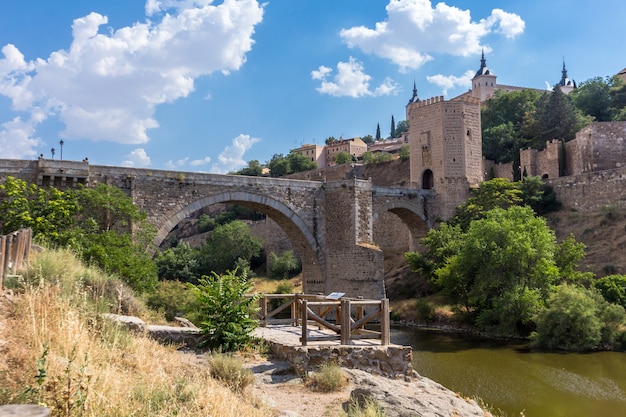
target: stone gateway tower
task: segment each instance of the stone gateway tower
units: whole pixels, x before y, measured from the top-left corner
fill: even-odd
[[[440,211],[436,215],[445,221],[453,216],[458,205],[467,200],[470,187],[476,187],[485,179],[482,170],[482,157],[480,109],[480,99],[465,95],[446,101],[443,96],[422,100],[417,97],[417,92],[414,88],[412,97],[406,107],[406,119],[409,123],[410,165],[410,178],[412,187],[434,190]]]

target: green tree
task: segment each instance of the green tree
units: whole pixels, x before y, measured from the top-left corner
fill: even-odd
[[[246,346],[251,341],[251,332],[259,325],[252,315],[259,296],[245,296],[252,291],[252,285],[246,274],[233,271],[220,275],[216,273],[201,278],[199,283],[191,288],[197,297],[199,305],[198,317],[200,321],[200,327],[205,338],[203,345],[215,350],[220,350],[224,352],[232,352]]]
[[[396,130],[394,117],[392,114],[391,118],[391,122],[390,137],[393,138],[395,137]]]
[[[189,244],[180,241],[176,247],[166,249],[155,257],[158,278],[161,280],[176,280],[186,282],[196,283],[199,277],[198,270],[198,255],[196,251],[191,248]]]
[[[602,295],[608,302],[616,304],[626,308],[626,275],[610,275],[598,279],[594,282],[593,286],[600,291]]]
[[[325,144],[328,145],[338,142],[338,140],[333,136],[331,136],[327,138],[326,137]]]
[[[551,287],[558,280],[559,272],[554,260],[556,241],[554,233],[546,224],[544,219],[536,217],[529,207],[514,206],[506,210],[499,208],[488,211],[483,219],[472,221],[457,254],[447,258],[444,266],[434,271],[438,284],[469,310],[476,314],[476,323],[487,329],[514,331],[524,334],[531,327],[533,315],[547,296]],[[513,321],[516,328],[508,328]],[[506,317],[506,322],[501,321]]]
[[[610,103],[611,99],[609,94],[610,88],[610,77],[605,80],[600,77],[596,77],[579,84],[570,94],[575,105],[579,109],[585,114],[593,117],[595,121],[611,121]]]
[[[314,161],[312,161],[308,158],[300,153],[292,152],[286,157],[289,161],[290,168],[292,173],[302,172],[312,170],[317,168],[317,163]]]
[[[252,160],[248,162],[248,166],[234,173],[235,175],[252,176],[262,176],[263,171],[263,167],[262,166],[258,160]]]
[[[407,143],[405,143],[401,145],[401,146],[399,154],[401,160],[406,160],[410,158],[410,145]]]
[[[346,151],[342,151],[333,155],[333,161],[338,165],[346,164],[350,163],[355,162],[355,159],[353,155]]]
[[[361,155],[362,160],[364,164],[369,165],[374,165],[392,160],[393,156],[389,153],[385,152],[375,152],[367,151]]]
[[[378,122],[377,125],[375,140],[378,141],[382,140],[381,139],[381,135],[380,126]]]
[[[519,151],[522,141],[519,132],[515,130],[513,123],[509,121],[495,126],[483,129],[483,144],[482,142],[483,155],[486,159],[494,161],[498,163],[508,163],[514,161],[516,155]]]
[[[261,240],[252,235],[247,225],[241,221],[237,220],[226,224],[217,226],[213,231],[207,240],[207,243],[200,249],[199,260],[199,273],[206,275],[212,272],[223,273],[228,270],[232,270],[240,259],[250,265],[254,259],[259,257],[262,251],[263,245]]]
[[[582,351],[594,348],[601,342],[612,344],[616,328],[624,322],[624,307],[608,304],[596,290],[568,285],[561,285],[548,301],[547,308],[540,312],[537,319],[537,330],[530,336],[535,346],[544,348]]]
[[[375,138],[371,136],[373,135],[366,135],[362,137],[361,136],[361,140],[365,143],[369,145],[370,144],[374,143]]]
[[[271,268],[269,273],[272,278],[285,279],[295,276],[301,272],[301,264],[298,258],[294,255],[293,251],[289,250],[284,252],[279,256],[272,252],[270,254],[270,258]]]
[[[536,119],[539,135],[534,139],[533,146],[536,149],[544,149],[546,140],[558,139],[566,142],[575,138],[575,134],[583,127],[591,122],[591,118],[583,115],[574,105],[571,98],[563,93],[557,85],[551,93],[544,93],[537,105]]]
[[[394,137],[400,137],[403,133],[408,132],[409,128],[409,124],[407,120],[402,120],[397,123],[395,128]]]
[[[420,241],[420,245],[427,249],[423,253],[415,252],[408,252],[404,255],[413,271],[423,273],[429,276],[433,277],[436,270],[443,267],[447,260],[458,253],[463,243],[464,233],[459,225],[452,225],[448,223],[442,223],[438,229],[430,229],[425,237]],[[451,294],[455,294],[459,291],[452,289]]]
[[[197,226],[199,234],[200,233],[204,233],[213,230],[216,224],[216,221],[208,215],[206,214],[202,214],[198,219]]]
[[[270,161],[267,164],[270,171],[270,175],[273,177],[281,177],[287,175],[291,173],[291,169],[289,161],[283,154],[274,154]]]
[[[448,222],[460,225],[463,230],[467,229],[472,221],[482,218],[488,211],[494,208],[501,208],[505,209],[522,203],[522,192],[518,183],[509,180],[505,178],[495,178],[488,181],[485,181],[480,184],[479,188],[471,190],[471,194],[466,202],[458,206],[454,217]]]
[[[292,152],[285,157],[281,154],[275,154],[267,165],[270,170],[271,177],[280,177],[294,173],[317,169],[317,163],[304,156],[296,152]]]

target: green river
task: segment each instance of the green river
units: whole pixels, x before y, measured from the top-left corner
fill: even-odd
[[[527,344],[500,343],[472,336],[429,329],[401,328],[392,328],[391,343],[413,346],[413,368],[421,375],[429,378],[466,397],[479,397],[500,416],[520,416],[522,411],[525,417],[626,417],[626,353],[619,352],[567,353],[549,353],[530,350]]]

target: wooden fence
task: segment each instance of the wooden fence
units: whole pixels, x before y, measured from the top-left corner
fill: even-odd
[[[381,345],[388,345],[390,340],[389,319],[389,299],[375,300],[366,300],[358,298],[342,298],[337,300],[318,295],[296,294],[265,294],[259,300],[259,311],[255,313],[260,322],[261,326],[276,324],[287,324],[295,326],[301,326],[301,339],[302,346],[307,346],[308,342],[339,340],[342,345],[349,345],[352,339],[380,339]],[[311,325],[333,332],[327,335],[310,336],[308,331]],[[380,325],[380,331],[367,330],[364,325],[375,322]]]
[[[0,290],[3,286],[4,278],[9,275],[14,275],[19,270],[23,268],[24,264],[28,259],[30,249],[32,241],[32,229],[22,229],[0,237]]]

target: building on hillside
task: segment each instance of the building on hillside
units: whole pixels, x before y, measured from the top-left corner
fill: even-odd
[[[303,156],[307,158],[311,161],[316,162],[318,168],[324,168],[327,166],[326,161],[326,155],[324,151],[324,147],[319,145],[311,144],[305,144],[300,147],[295,149],[290,150],[290,153],[298,153]]]
[[[616,75],[617,75],[621,78],[626,82],[626,68],[624,68],[624,69],[617,73]]]
[[[403,145],[408,142],[408,131],[403,137],[391,140],[378,141],[368,145],[368,152],[377,153],[388,153],[394,155],[399,154]]]
[[[341,138],[337,141],[328,144],[324,147],[326,166],[336,166],[333,157],[340,152],[347,152],[357,159],[361,157],[367,150],[367,144],[358,137],[354,137],[356,138],[346,139]]]

